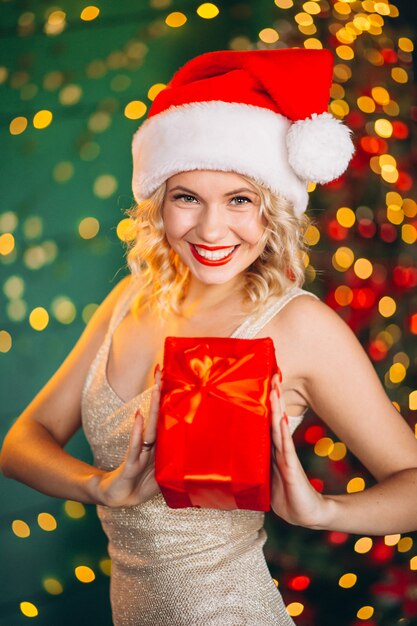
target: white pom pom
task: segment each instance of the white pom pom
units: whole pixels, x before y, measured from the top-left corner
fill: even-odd
[[[287,145],[290,165],[297,175],[304,180],[323,184],[338,178],[345,170],[355,150],[350,136],[351,130],[339,120],[327,112],[320,114],[314,114],[309,118],[295,122],[290,127],[287,134]]]

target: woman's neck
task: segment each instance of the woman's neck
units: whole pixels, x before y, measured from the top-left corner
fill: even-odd
[[[200,282],[191,277],[187,292],[181,306],[182,314],[186,317],[192,317],[212,311],[213,312],[222,307],[232,300],[236,302],[237,309],[242,298],[242,277],[237,278],[224,284],[219,284],[209,285]]]

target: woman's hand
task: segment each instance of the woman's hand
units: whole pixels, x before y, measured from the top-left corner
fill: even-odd
[[[288,522],[293,524],[312,528],[321,527],[326,511],[326,498],[316,491],[310,483],[300,463],[289,428],[288,419],[279,385],[278,373],[272,377],[272,389],[270,394],[272,414],[272,474],[271,507],[274,512]]]
[[[103,473],[99,480],[97,488],[98,492],[98,499],[102,505],[113,507],[130,507],[145,502],[154,496],[160,491],[154,475],[154,462],[155,456],[154,447],[160,398],[161,373],[158,367],[155,377],[155,385],[152,391],[150,407],[149,419],[145,426],[143,416],[137,410],[131,433],[129,446],[123,461],[115,470]]]

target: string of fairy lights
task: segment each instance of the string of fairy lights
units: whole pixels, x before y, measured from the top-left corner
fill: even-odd
[[[102,137],[116,118],[132,122],[132,133],[145,118],[153,99],[165,85],[163,79],[143,87],[142,99],[130,98],[134,73],[152,62],[152,44],[157,40],[161,46],[170,33],[195,26],[195,20],[221,20],[227,11],[236,23],[227,45],[234,50],[278,48],[296,45],[311,49],[325,47],[333,49],[336,59],[330,109],[336,118],[345,119],[356,135],[357,151],[350,176],[351,197],[339,181],[328,185],[324,196],[310,184],[312,198],[327,209],[319,227],[313,224],[305,235],[313,253],[304,257],[308,284],[317,285],[320,273],[314,261],[314,251],[327,244],[328,271],[333,273],[325,300],[358,329],[375,315],[379,317],[366,348],[375,365],[382,365],[385,388],[397,392],[396,408],[405,410],[414,425],[413,412],[417,410],[417,390],[412,380],[417,363],[404,344],[417,336],[417,301],[409,296],[417,284],[417,205],[410,158],[411,143],[410,90],[413,50],[412,32],[398,35],[393,25],[400,12],[390,0],[313,0],[309,1],[275,0],[261,16],[250,2],[189,3],[172,0],[152,0],[133,12],[118,8],[113,15],[95,6],[86,6],[76,15],[74,7],[22,11],[16,22],[3,25],[1,35],[27,41],[59,42],[61,38],[89,29],[92,34],[136,22],[138,33],[102,57],[86,58],[82,72],[70,73],[56,67],[34,77],[24,63],[0,67],[0,85],[19,95],[9,115],[2,114],[2,126],[19,149],[35,135],[41,143],[43,131],[74,120],[85,120],[85,132],[79,136],[72,156],[55,163],[50,174],[53,185],[68,187],[74,179],[78,163],[99,163]],[[31,275],[54,266],[58,259],[86,249],[93,254],[106,254],[109,231],[118,242],[128,242],[133,236],[131,220],[121,215],[118,221],[93,214],[80,218],[71,231],[58,224],[53,231],[38,210],[3,205],[0,215],[0,262],[7,275],[0,286],[6,299],[0,335],[0,357],[6,364],[13,351],[17,334],[49,333],[53,325],[86,324],[98,305],[91,301],[80,309],[70,296],[60,293],[47,302],[33,307],[24,294]],[[310,481],[320,492],[333,484],[326,474],[336,474],[334,485],[352,469],[345,444],[329,435],[323,426],[313,423],[302,432],[302,444],[311,452]],[[345,533],[327,532],[326,541],[333,546],[349,545],[352,552],[377,564],[389,563],[400,557],[408,573],[417,570],[414,541],[410,535],[391,535],[381,538],[361,537],[352,539]],[[286,588],[295,594],[287,605],[288,614],[307,624],[313,610],[307,595],[313,581],[310,572],[298,571],[285,578]],[[115,200],[121,211],[131,205],[132,198],[120,195],[119,180],[112,171],[103,171],[91,182],[91,196],[99,200]],[[86,585],[94,581],[98,573],[109,576],[111,563],[105,554],[95,568],[81,562],[74,568],[73,577]],[[356,606],[357,623],[377,625],[379,591],[372,591],[375,602]],[[50,596],[66,593],[66,582],[48,574],[41,582],[42,588]],[[369,478],[354,468],[343,488],[349,493],[365,489]],[[88,515],[83,504],[66,500],[62,513],[70,522]],[[11,519],[10,530],[17,539],[28,540],[32,531],[26,519]],[[57,527],[57,515],[40,511],[35,522],[42,531],[53,533]],[[18,611],[28,618],[41,616],[35,598],[21,597]],[[335,582],[340,589],[352,589],[359,584],[357,571],[344,571]],[[87,102],[88,84],[99,84],[106,78],[109,82],[107,96]],[[42,107],[44,92],[56,97],[54,109]],[[387,264],[388,246],[396,251],[396,259]],[[365,255],[371,242],[379,257]],[[402,295],[407,296],[410,308],[406,315]]]

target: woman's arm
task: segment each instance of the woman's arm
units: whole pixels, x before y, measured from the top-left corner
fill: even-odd
[[[289,331],[303,354],[301,392],[308,404],[349,448],[377,480],[377,484],[359,493],[332,496],[319,494],[312,489],[298,460],[286,422],[279,419],[278,397],[272,398],[275,408],[274,434],[276,453],[275,475],[276,479],[274,510],[290,522],[315,528],[380,535],[412,531],[417,529],[417,441],[412,431],[388,398],[373,366],[358,340],[345,322],[324,303],[308,298],[300,298],[286,306],[286,323],[290,325]]]
[[[0,456],[0,468],[4,475],[24,483],[48,495],[90,503],[97,503],[98,497],[96,490],[98,479],[104,472],[68,454],[63,448],[69,440],[81,426],[81,393],[90,366],[104,338],[115,303],[132,278],[126,276],[114,288],[96,311],[73,349],[54,375],[17,419],[5,437]]]

